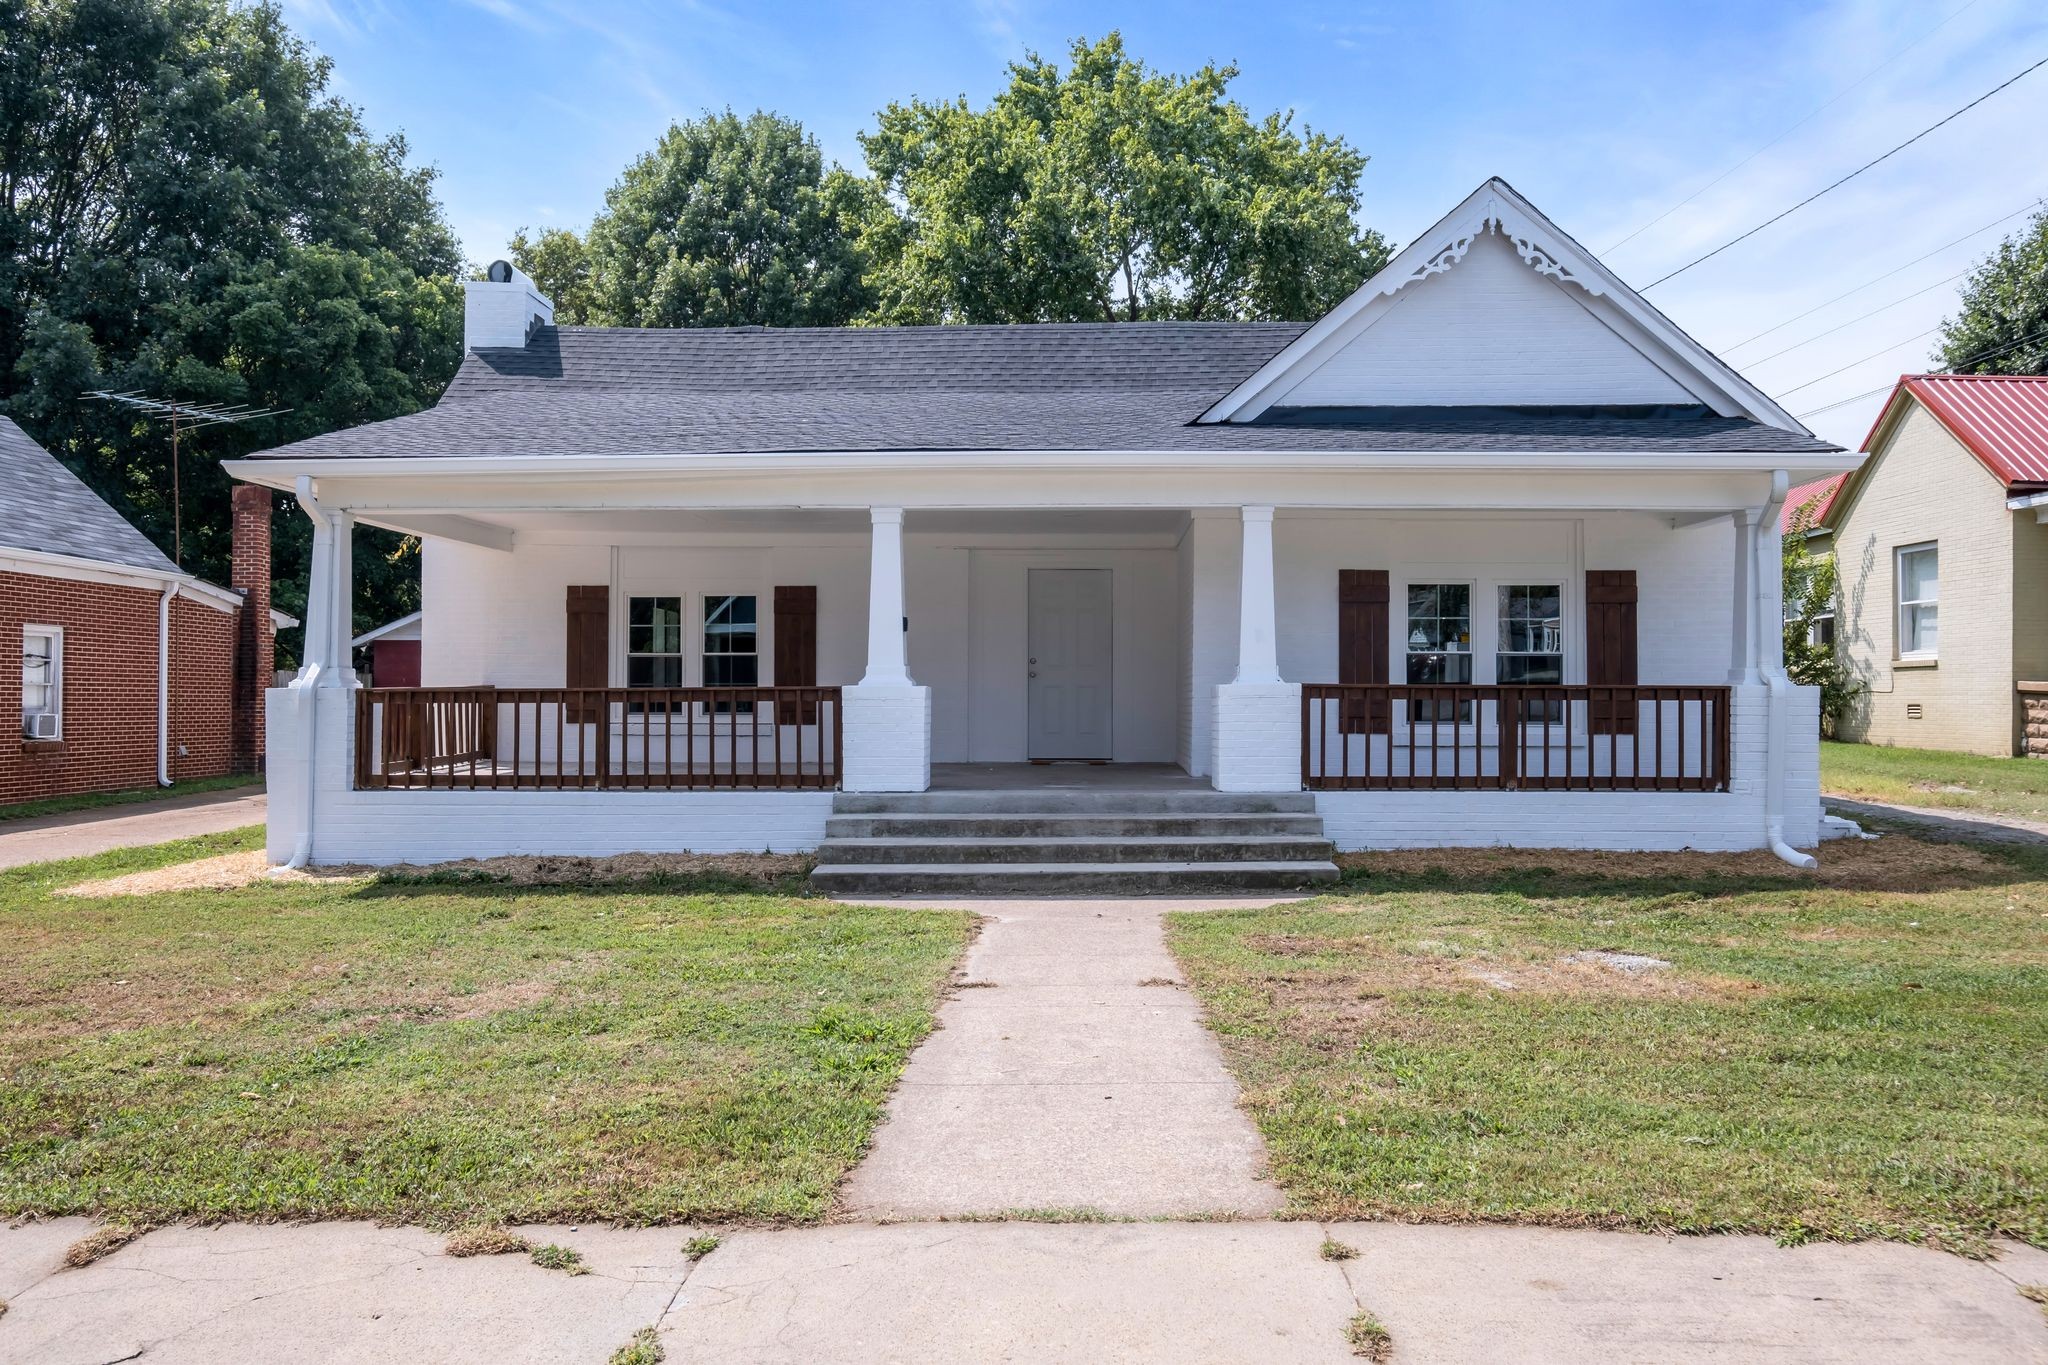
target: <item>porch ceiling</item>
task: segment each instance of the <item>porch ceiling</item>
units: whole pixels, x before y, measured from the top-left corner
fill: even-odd
[[[820,508],[608,509],[549,511],[478,511],[466,513],[462,520],[517,535],[552,536],[598,533],[633,536],[715,535],[814,535],[837,534],[867,536],[871,518],[865,509]],[[913,534],[978,536],[1057,535],[1174,536],[1185,526],[1189,515],[1182,509],[912,509],[906,515],[906,530]],[[427,518],[393,514],[377,519],[398,529],[416,529],[424,535],[444,533],[425,524]]]

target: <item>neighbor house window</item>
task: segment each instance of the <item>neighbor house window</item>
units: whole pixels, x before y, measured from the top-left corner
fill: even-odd
[[[758,668],[756,598],[751,595],[707,595],[704,601],[703,682],[706,687],[752,688],[758,685]],[[752,702],[742,701],[735,708],[742,714],[751,714]],[[712,708],[721,712],[734,708],[734,703],[720,701]]]
[[[1471,685],[1473,678],[1471,588],[1469,584],[1409,584],[1408,593],[1406,648],[1406,681],[1412,685]],[[1470,721],[1470,703],[1444,698],[1411,700],[1410,718],[1419,721]]]
[[[1938,644],[1938,554],[1936,544],[1901,547],[1896,553],[1896,585],[1898,604],[1898,653],[1901,658],[1935,658]]]
[[[1501,585],[1497,586],[1496,682],[1505,685],[1555,686],[1563,684],[1563,653],[1562,584]],[[1530,699],[1523,703],[1522,715],[1525,720],[1554,722],[1562,720],[1562,699]]]
[[[632,596],[628,601],[627,642],[627,686],[635,688],[675,688],[683,685],[682,599],[678,596]]]
[[[1835,641],[1835,615],[1832,610],[1812,617],[1808,631],[1808,641],[1810,645],[1822,648],[1833,648]]]
[[[22,672],[22,695],[23,733],[26,738],[50,740],[62,738],[62,628],[30,625],[25,627]]]

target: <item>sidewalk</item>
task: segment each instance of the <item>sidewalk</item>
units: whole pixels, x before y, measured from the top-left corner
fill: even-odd
[[[266,796],[261,785],[0,822],[0,870],[36,862],[91,856],[114,849],[147,845],[262,824],[266,821]]]
[[[289,1358],[299,1365],[347,1362],[603,1362],[641,1328],[656,1327],[668,1362],[975,1361],[1353,1362],[1344,1328],[1362,1306],[1387,1326],[1397,1362],[1687,1362],[2048,1363],[2048,1321],[2017,1285],[2048,1282],[2048,1254],[2019,1246],[1992,1264],[1890,1243],[1780,1248],[1758,1237],[1680,1238],[1546,1229],[1255,1222],[1098,1224],[932,1223],[732,1232],[701,1262],[682,1253],[691,1229],[530,1229],[529,1238],[576,1248],[592,1272],[575,1278],[516,1257],[449,1259],[432,1233],[359,1224],[165,1229],[81,1270],[59,1269],[64,1248],[90,1225],[73,1219],[0,1231],[0,1363],[79,1365],[138,1359],[150,1365]],[[1358,1250],[1348,1262],[1319,1257],[1326,1234]]]

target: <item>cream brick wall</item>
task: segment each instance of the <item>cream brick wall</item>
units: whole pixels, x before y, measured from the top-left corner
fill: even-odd
[[[1843,596],[1837,634],[1862,691],[1843,722],[1843,738],[1875,743],[2004,755],[2015,753],[2018,732],[2013,635],[2015,514],[2006,510],[2002,484],[1917,402],[1873,453],[1874,462],[1838,523],[1835,545]],[[1896,662],[1895,549],[1928,540],[1939,544],[1940,624],[1939,660],[1932,666]],[[1922,719],[1907,719],[1910,703],[1921,705]]]

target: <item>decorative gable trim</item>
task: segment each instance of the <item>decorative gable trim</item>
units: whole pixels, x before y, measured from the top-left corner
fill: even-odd
[[[1720,359],[1693,340],[1500,179],[1492,177],[1448,215],[1398,253],[1387,266],[1204,413],[1199,423],[1251,421],[1383,316],[1397,294],[1410,285],[1455,268],[1484,234],[1499,233],[1533,272],[1573,288],[1566,294],[1720,416],[1745,417],[1787,431],[1808,432],[1798,421]]]

